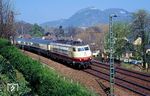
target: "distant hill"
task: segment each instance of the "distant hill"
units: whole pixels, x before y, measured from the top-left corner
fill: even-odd
[[[109,15],[112,14],[117,14],[118,16],[115,20],[119,21],[128,22],[131,20],[132,13],[127,11],[123,9],[115,8],[106,9],[102,11],[102,10],[92,7],[87,7],[89,8],[85,8],[78,11],[73,15],[69,18],[68,19],[64,19],[53,21],[46,22],[40,25],[42,26],[57,27],[60,25],[64,26],[65,27],[71,26],[80,27],[85,27],[92,26],[98,24],[107,24],[109,21]]]

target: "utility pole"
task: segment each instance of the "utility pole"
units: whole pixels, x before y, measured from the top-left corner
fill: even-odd
[[[23,25],[21,25],[21,33],[23,37],[24,34]]]
[[[64,39],[64,31],[62,26],[59,26],[59,37],[62,39]]]
[[[110,59],[109,61],[110,67],[110,96],[115,96],[114,91],[115,77],[115,72],[114,59],[114,34],[112,29],[113,21],[112,23],[113,17],[117,17],[117,15],[113,14],[112,13],[109,17],[109,37],[110,43],[109,41],[110,45],[109,48],[110,46],[110,57],[109,55]]]
[[[143,67],[145,70],[146,66],[146,53],[145,44],[146,46],[145,42],[146,44],[145,38],[144,25],[144,23],[142,21],[140,27],[141,27],[140,31],[141,33],[142,45],[141,43],[142,47],[142,55]],[[141,18],[142,18],[142,17],[141,16]]]

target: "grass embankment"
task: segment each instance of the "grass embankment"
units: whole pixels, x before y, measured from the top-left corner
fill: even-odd
[[[53,70],[46,68],[48,67],[43,67],[43,66],[40,62],[33,60],[30,58],[26,56],[16,48],[13,46],[7,46],[10,44],[6,42],[3,42],[7,45],[2,47],[4,48],[0,47],[0,54],[2,54],[13,66],[15,68],[22,73],[26,80],[29,82],[32,89],[32,90],[40,96],[95,96],[95,94],[80,85],[74,84],[76,83],[72,83],[68,80],[65,80],[61,77],[57,76],[60,75]]]
[[[0,91],[1,89],[0,94],[0,96],[12,96],[10,95],[17,96],[22,96],[30,92],[31,90],[28,86],[27,87],[28,83],[25,79],[21,73],[14,69],[11,65],[4,57],[0,55],[0,89],[1,87]],[[11,91],[11,89],[8,89],[8,84],[13,84],[11,83],[18,84],[18,92],[16,87],[15,89],[13,90],[15,91]]]

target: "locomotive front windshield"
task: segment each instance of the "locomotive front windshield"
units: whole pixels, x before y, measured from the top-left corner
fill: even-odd
[[[89,49],[89,47],[82,47],[77,49],[79,50],[77,51],[88,51]]]

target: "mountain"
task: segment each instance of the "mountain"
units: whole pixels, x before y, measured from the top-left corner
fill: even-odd
[[[59,19],[61,20],[49,21],[51,22],[46,22],[42,24],[41,25],[41,26],[45,26],[45,27],[49,26],[54,27],[54,26],[58,26],[62,25],[63,22],[65,22],[65,19]]]
[[[80,10],[73,15],[69,18],[67,19],[63,19],[54,21],[46,22],[40,25],[42,26],[46,26],[57,27],[61,25],[65,27],[71,26],[80,27],[85,27],[92,26],[98,24],[107,24],[109,21],[109,15],[111,14],[115,14],[119,17],[113,19],[116,21],[121,21],[126,22],[131,20],[131,17],[132,13],[127,11],[123,9],[116,8],[112,8],[103,10],[103,11],[94,7],[87,7],[89,8],[85,8]]]

